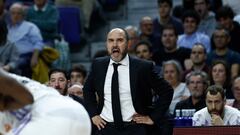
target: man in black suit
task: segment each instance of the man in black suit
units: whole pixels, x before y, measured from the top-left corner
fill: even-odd
[[[145,135],[147,134],[145,130],[146,125],[152,125],[161,122],[168,108],[173,96],[173,90],[171,86],[153,70],[153,63],[134,58],[127,54],[128,35],[122,28],[114,28],[107,34],[107,49],[110,56],[98,58],[93,61],[90,73],[84,86],[84,96],[86,107],[89,113],[93,123],[98,129],[96,134],[107,135],[123,135],[127,134],[136,135]],[[159,96],[159,100],[155,107],[152,107],[152,90]],[[116,73],[118,79],[117,83],[114,81]],[[116,85],[118,90],[116,95]],[[98,99],[97,101],[96,95],[97,93]]]

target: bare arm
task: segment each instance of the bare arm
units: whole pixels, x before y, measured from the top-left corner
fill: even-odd
[[[33,102],[33,98],[31,94],[31,93],[28,92],[27,88],[22,85],[12,78],[7,75],[1,68],[0,70],[0,107],[0,111],[7,110],[19,109],[20,108],[28,104],[34,103]]]

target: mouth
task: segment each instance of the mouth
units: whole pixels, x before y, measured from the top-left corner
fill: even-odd
[[[112,54],[120,53],[120,50],[117,48],[113,48],[112,50]]]

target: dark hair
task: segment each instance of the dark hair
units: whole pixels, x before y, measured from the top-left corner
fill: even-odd
[[[78,65],[80,66],[74,66],[69,72],[70,76],[72,72],[77,72],[82,74],[84,78],[87,76],[87,72],[85,67],[82,65]]]
[[[233,19],[234,17],[234,13],[231,7],[227,6],[222,6],[216,13],[215,17],[217,21],[221,18],[229,18]]]
[[[228,88],[230,86],[230,82],[231,78],[230,79],[231,76],[230,69],[228,65],[225,61],[221,60],[215,60],[214,62],[213,60],[210,70],[210,84],[213,85],[215,84],[213,80],[212,73],[213,67],[218,64],[222,64],[224,66],[226,74],[226,79],[223,85],[223,88]]]
[[[176,37],[178,36],[177,30],[175,26],[171,24],[167,24],[163,26],[161,34],[162,33],[163,33],[164,30],[173,30]]]
[[[58,72],[63,73],[67,80],[69,80],[69,79],[68,75],[66,71],[62,69],[54,68],[55,69],[51,69],[48,74],[50,80],[50,76],[55,73],[60,73]]]
[[[210,1],[208,0],[204,0],[206,4],[210,4]],[[197,0],[194,0],[194,4],[195,6],[195,1]]]
[[[6,43],[7,39],[7,37],[8,31],[6,22],[2,19],[0,19],[0,30],[1,34],[0,35],[0,45],[2,45]]]
[[[206,48],[205,47],[202,43],[198,42],[194,43],[194,44],[192,48],[195,46],[202,46],[204,50],[204,53],[207,54]]]
[[[173,3],[172,5],[172,0],[158,0],[157,3],[158,1],[158,6],[163,3],[165,3],[169,4],[170,7],[172,7]]]
[[[194,18],[197,24],[197,26],[200,22],[200,17],[198,13],[194,10],[188,10],[184,12],[182,18],[182,22],[184,22],[184,20],[188,17]]]
[[[145,40],[142,40],[138,42],[137,43],[134,47],[134,51],[136,52],[137,47],[141,45],[143,45],[147,46],[147,47],[151,53],[152,49],[152,45],[149,41]]]
[[[205,94],[206,98],[207,96],[208,91],[211,95],[217,95],[215,94],[220,93],[223,100],[224,98],[225,100],[225,95],[224,88],[222,86],[218,85],[211,85],[213,86],[209,86],[206,91]]]
[[[215,30],[224,30],[224,31],[226,35],[226,36],[230,37],[230,35],[229,31],[222,26],[223,25],[218,24],[217,26],[216,24]],[[213,35],[214,37],[214,32]]]

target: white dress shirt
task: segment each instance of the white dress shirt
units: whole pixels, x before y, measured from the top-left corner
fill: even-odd
[[[132,98],[131,93],[130,82],[129,63],[129,57],[127,54],[126,56],[123,60],[118,63],[122,64],[118,66],[119,87],[119,93],[121,108],[121,112],[123,119],[123,121],[127,122],[132,120],[132,117],[135,113],[136,112],[133,106]],[[116,63],[111,59],[109,63],[108,68],[106,75],[104,87],[104,104],[103,109],[100,115],[102,118],[108,122],[113,122],[112,106],[111,93],[111,89],[112,75],[114,70],[113,67],[113,63]]]

